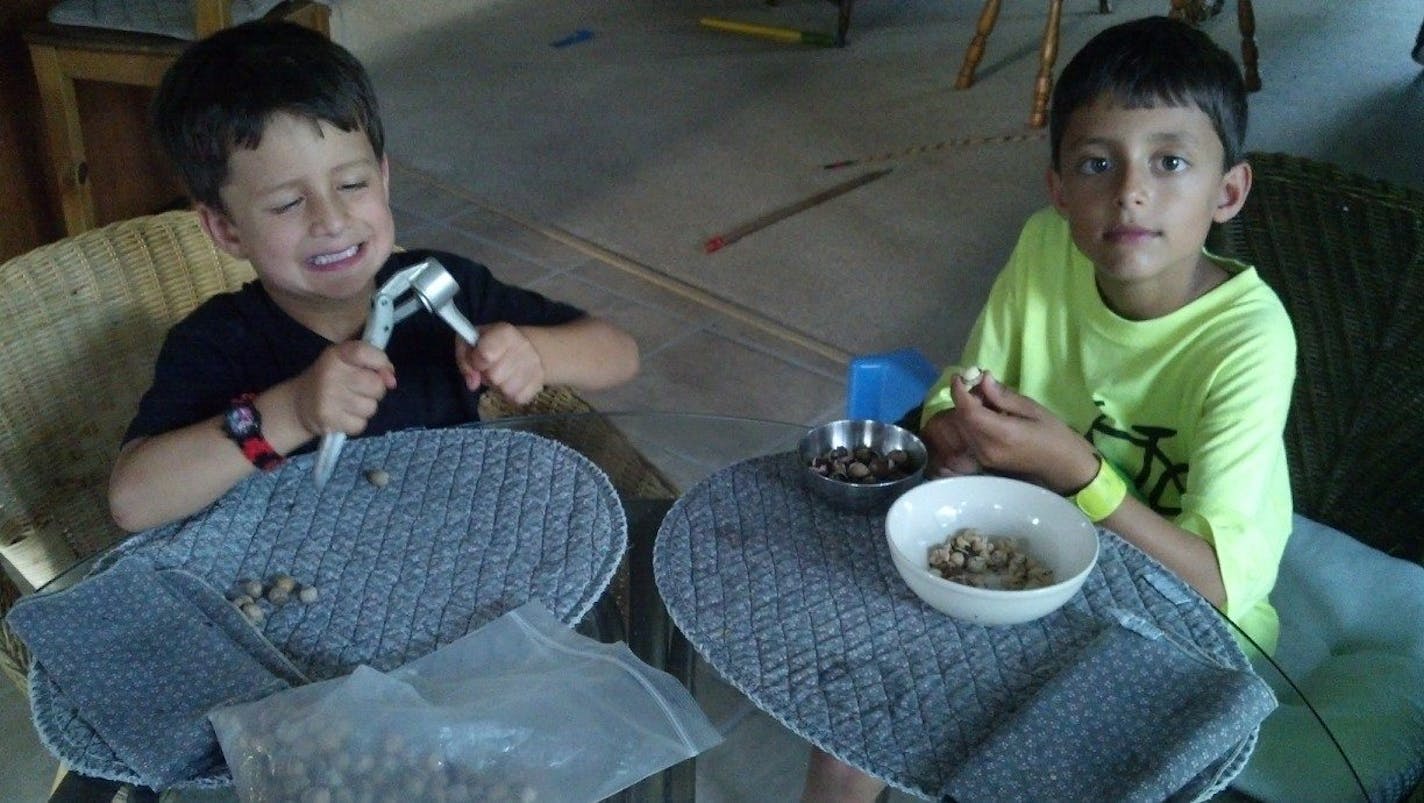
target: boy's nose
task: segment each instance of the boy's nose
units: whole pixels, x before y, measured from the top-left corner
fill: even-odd
[[[1131,206],[1143,203],[1147,198],[1149,193],[1147,179],[1145,171],[1129,167],[1122,171],[1117,193],[1119,206]]]
[[[315,199],[308,205],[312,232],[319,235],[331,235],[339,233],[344,229],[347,219],[346,209],[339,201],[330,199]]]

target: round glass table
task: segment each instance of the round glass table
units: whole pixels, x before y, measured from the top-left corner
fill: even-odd
[[[626,514],[629,534],[626,564],[596,609],[600,636],[611,640],[625,639],[635,654],[651,665],[669,672],[691,688],[698,658],[670,618],[654,576],[654,547],[667,514],[684,494],[729,468],[765,456],[793,452],[806,427],[800,424],[709,414],[662,412],[590,412],[503,418],[470,426],[523,431],[554,439],[580,452],[608,475]],[[630,800],[688,801],[695,798],[695,761],[689,760],[649,779],[624,794]],[[86,576],[97,557],[72,566],[44,588],[45,592],[67,587]],[[828,644],[819,660],[828,678],[834,667],[854,658],[852,646],[840,655]],[[780,710],[769,713],[794,727],[794,712]],[[916,790],[918,796],[932,797],[931,790]],[[210,799],[208,792],[194,798]]]

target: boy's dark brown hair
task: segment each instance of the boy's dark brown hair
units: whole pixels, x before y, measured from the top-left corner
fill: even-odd
[[[1241,71],[1234,58],[1203,32],[1183,22],[1156,15],[1120,24],[1096,34],[1066,65],[1053,91],[1049,122],[1052,166],[1058,170],[1062,139],[1072,113],[1107,93],[1123,108],[1141,108],[1195,106],[1209,117],[1225,151],[1225,170],[1244,160],[1244,142],[1247,123],[1247,95]]]
[[[164,75],[152,107],[153,126],[159,143],[179,173],[192,199],[219,210],[224,210],[219,191],[228,178],[228,157],[237,148],[256,149],[271,115],[280,112],[331,125],[347,132],[359,130],[366,134],[378,159],[383,156],[384,136],[375,93],[365,69],[350,52],[316,31],[291,23],[255,21],[227,28],[189,46]]]

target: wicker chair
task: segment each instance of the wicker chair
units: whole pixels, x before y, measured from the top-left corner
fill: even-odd
[[[12,593],[28,592],[43,584],[76,558],[105,548],[123,535],[108,517],[106,491],[111,462],[123,431],[151,377],[152,362],[166,329],[210,295],[234,288],[254,277],[249,265],[215,250],[191,213],[172,213],[122,222],[36,249],[0,266],[0,474],[0,549]],[[3,657],[5,671],[22,685],[26,660],[22,645],[6,630]]]
[[[1295,325],[1298,343],[1298,374],[1286,436],[1296,511],[1346,532],[1386,553],[1419,563],[1424,558],[1424,397],[1424,253],[1424,193],[1349,174],[1332,165],[1290,155],[1257,153],[1250,156],[1256,180],[1242,213],[1213,233],[1212,249],[1252,264],[1282,299]]]
[[[114,453],[141,395],[151,380],[153,361],[167,329],[211,295],[233,289],[255,277],[249,264],[215,249],[191,211],[135,218],[83,233],[19,256],[0,266],[0,560],[7,574],[0,582],[0,615],[16,597],[44,584],[73,561],[106,548],[124,535],[108,517],[106,487]],[[570,444],[610,467],[614,485],[650,498],[674,497],[676,489],[610,424],[605,427],[581,427],[581,442]],[[518,408],[489,393],[480,410],[485,418],[557,412],[593,413],[593,408],[569,389],[548,388],[529,404]],[[27,658],[23,645],[7,628],[0,632],[0,666],[24,690]]]
[[[1297,521],[1272,598],[1282,619],[1278,663],[1329,726],[1371,800],[1403,799],[1424,775],[1424,725],[1417,715],[1424,707],[1424,633],[1424,572],[1419,569],[1424,550],[1424,350],[1424,193],[1347,173],[1332,165],[1284,154],[1250,154],[1256,180],[1242,213],[1213,233],[1212,249],[1253,264],[1286,305],[1298,337],[1298,374],[1285,436],[1296,512],[1334,529]],[[1263,800],[1348,799],[1356,794],[1355,784],[1296,694],[1268,672],[1282,705],[1263,723],[1256,752],[1235,784],[1250,796]]]

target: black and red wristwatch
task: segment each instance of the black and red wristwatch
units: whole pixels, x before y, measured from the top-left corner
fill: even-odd
[[[255,394],[245,393],[233,399],[223,418],[222,428],[227,437],[237,444],[247,459],[261,471],[270,471],[281,465],[285,460],[263,436],[261,428],[261,416],[254,404]]]

